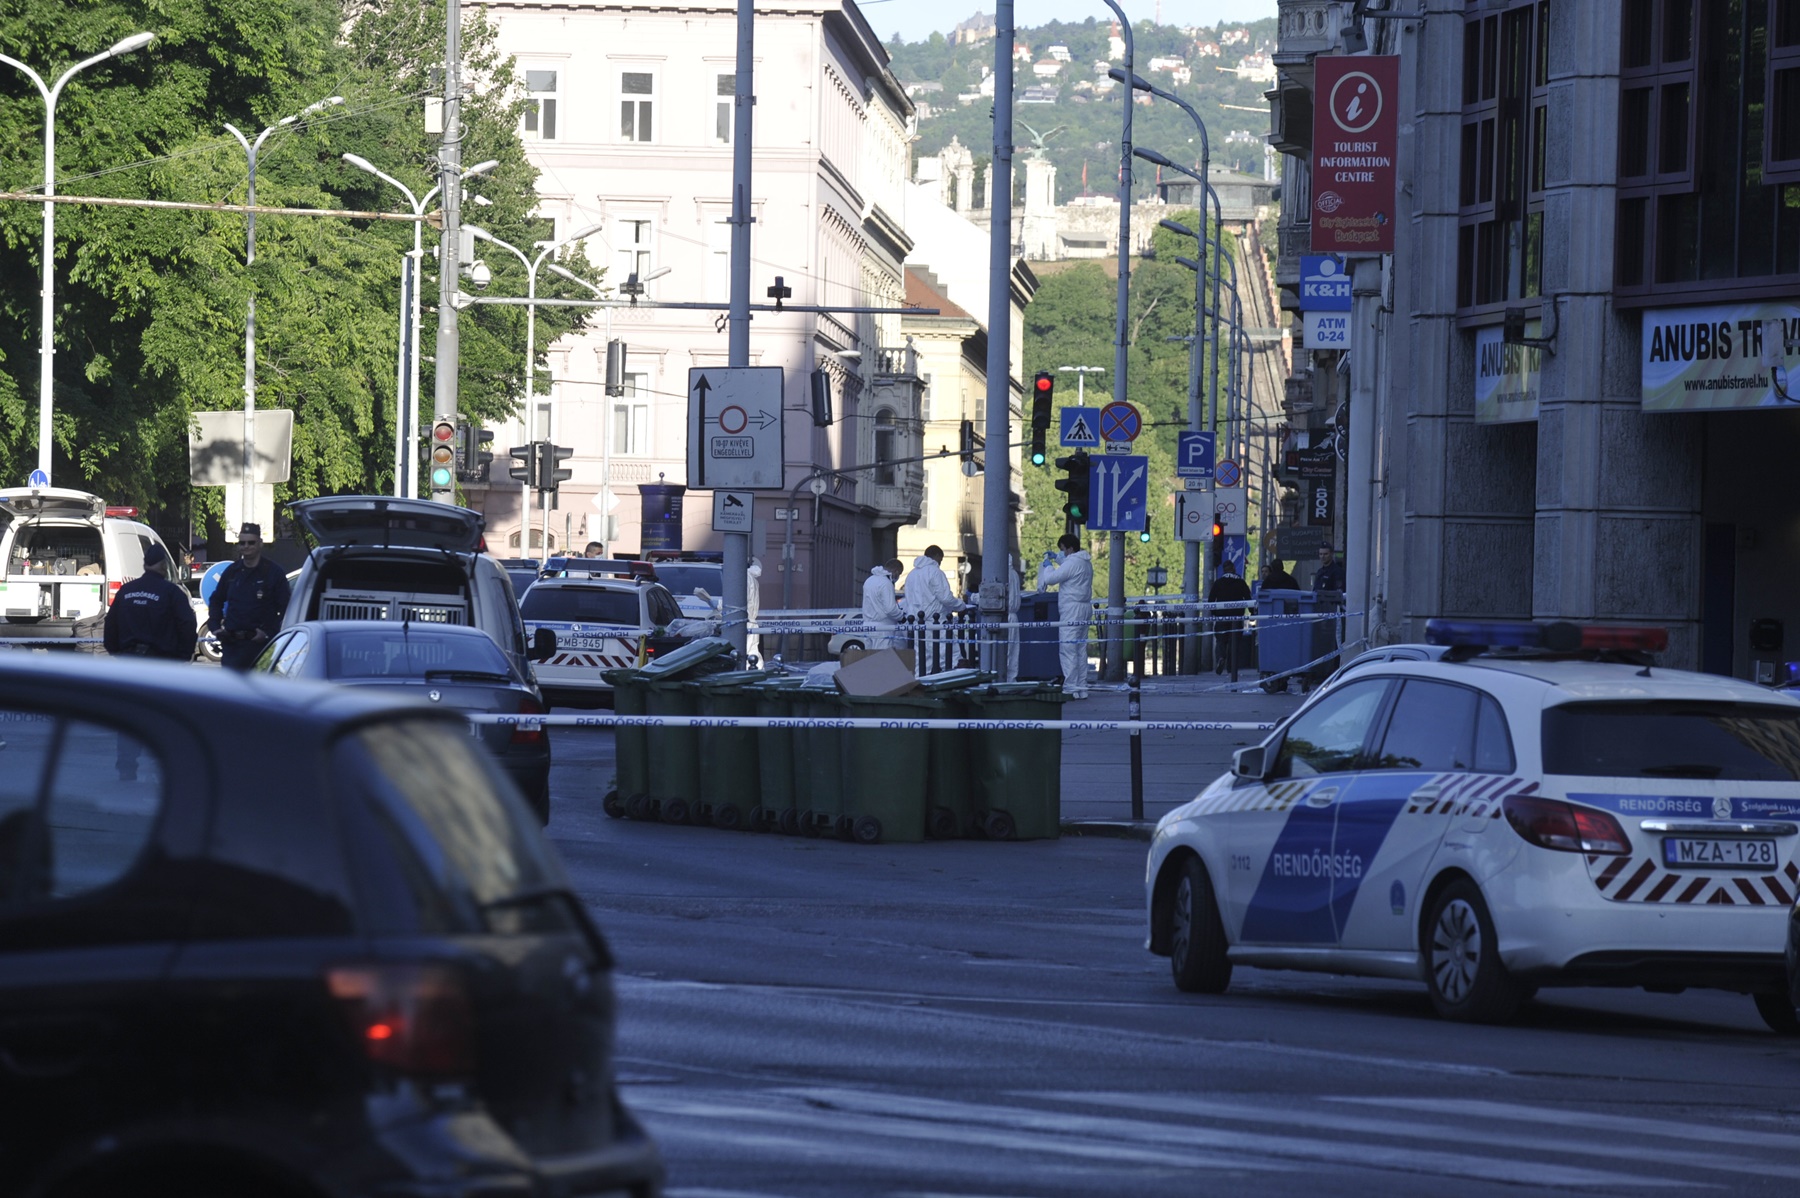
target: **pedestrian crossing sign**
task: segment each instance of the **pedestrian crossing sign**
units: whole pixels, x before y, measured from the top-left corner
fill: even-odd
[[[1101,444],[1099,434],[1099,413],[1097,409],[1078,407],[1063,408],[1060,414],[1060,444],[1066,448],[1098,448]]]

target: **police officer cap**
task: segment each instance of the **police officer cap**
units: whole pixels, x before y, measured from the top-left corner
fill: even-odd
[[[159,544],[152,543],[144,549],[144,566],[145,570],[160,568],[166,568],[170,563],[170,559],[166,550]]]
[[[262,536],[262,531],[258,523],[250,522],[246,522],[239,526],[239,536],[254,536],[260,540]]]

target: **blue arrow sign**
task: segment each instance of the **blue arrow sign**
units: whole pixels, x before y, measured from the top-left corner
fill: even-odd
[[[1248,536],[1229,534],[1224,538],[1223,557],[1232,562],[1239,578],[1248,579],[1246,572],[1248,551]]]
[[[1062,408],[1060,415],[1060,444],[1067,448],[1097,448],[1101,444],[1098,433],[1099,413],[1097,409],[1081,407]]]
[[[1091,510],[1088,528],[1097,531],[1141,531],[1145,524],[1148,489],[1148,458],[1144,456],[1113,455],[1093,459],[1091,479]]]
[[[35,487],[47,486],[50,482],[49,475],[41,469],[34,469],[29,476],[27,485]]]
[[[1192,431],[1184,430],[1178,433],[1178,449],[1176,473],[1180,477],[1191,477],[1210,479],[1213,475],[1215,455],[1215,433],[1210,431]]]

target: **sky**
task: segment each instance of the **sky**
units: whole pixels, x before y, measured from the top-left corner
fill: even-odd
[[[857,0],[858,6],[879,37],[885,40],[898,30],[905,41],[923,41],[934,31],[948,35],[954,26],[979,11],[995,12],[994,0]],[[1276,0],[1160,0],[1119,0],[1130,20],[1154,19],[1159,9],[1164,24],[1211,26],[1226,20],[1248,20],[1276,16]],[[1025,28],[1056,20],[1079,22],[1092,15],[1096,20],[1111,20],[1111,11],[1102,0],[1014,0],[1015,24]]]

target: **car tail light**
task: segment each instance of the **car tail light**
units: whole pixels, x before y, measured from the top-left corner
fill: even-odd
[[[408,1076],[440,1078],[470,1075],[474,1068],[474,1020],[461,974],[453,966],[427,962],[381,962],[330,967],[326,974],[327,988],[343,1011],[368,1060],[374,1064]]]
[[[122,585],[122,581],[110,581],[107,587],[106,602],[109,607],[112,604]]]
[[[134,506],[109,506],[104,507],[104,516],[109,517],[114,517],[134,519],[140,515],[140,509]]]
[[[532,744],[542,741],[544,734],[541,723],[533,722],[529,724],[523,721],[512,728],[511,743],[515,745]],[[544,710],[541,704],[529,696],[524,696],[521,701],[519,712],[521,716],[542,715]]]
[[[1503,810],[1510,825],[1528,843],[1551,850],[1602,855],[1627,855],[1633,850],[1621,823],[1610,813],[1553,799],[1531,796],[1510,796],[1503,801]]]

